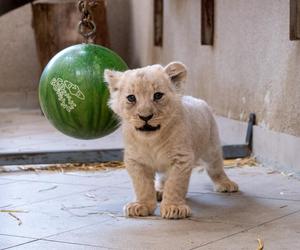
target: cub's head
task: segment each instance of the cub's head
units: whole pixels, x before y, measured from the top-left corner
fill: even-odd
[[[108,84],[110,92],[110,99],[109,104],[113,111],[120,116],[122,122],[129,126],[139,133],[146,134],[155,134],[164,127],[173,122],[179,110],[177,105],[180,105],[180,94],[186,78],[187,71],[185,65],[179,62],[173,62],[164,67],[157,65],[147,66],[147,67],[121,72],[109,70],[105,70],[104,75],[105,80]]]

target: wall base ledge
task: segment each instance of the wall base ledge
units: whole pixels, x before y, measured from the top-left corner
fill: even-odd
[[[255,156],[258,161],[267,166],[277,170],[292,173],[295,175],[300,176],[300,156],[296,153],[300,151],[300,137],[269,130],[256,125],[254,126],[253,141],[253,156]],[[247,128],[247,123],[234,120],[216,115],[216,118],[219,128],[222,145],[231,144],[238,144],[245,143],[246,132]]]

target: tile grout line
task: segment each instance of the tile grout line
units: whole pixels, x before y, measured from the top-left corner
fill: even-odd
[[[50,184],[57,184],[64,185],[75,186],[92,187],[99,188],[103,188],[104,186],[94,185],[88,184],[76,184],[60,182],[46,181],[31,180],[27,179],[13,180],[15,179],[6,179],[4,180],[8,180],[12,181],[7,183],[1,184],[0,185],[3,185],[17,183],[33,183]],[[124,187],[116,187],[110,186],[106,186],[104,187],[116,188],[120,189],[124,189]],[[127,184],[125,183],[120,183],[123,184]],[[85,176],[84,178],[86,178]],[[95,178],[94,176],[93,178]]]
[[[12,246],[0,249],[1,250],[11,249],[17,247],[28,244],[38,241],[40,239],[37,239],[27,242]]]
[[[198,223],[207,223],[214,224],[212,223],[218,224],[222,224],[232,226],[241,227],[245,226],[245,224],[229,223],[225,221],[217,220],[215,221],[207,219],[207,220],[199,218],[200,217],[196,217],[190,216],[192,217],[187,218],[187,220]],[[248,225],[250,226],[249,223]]]
[[[287,199],[271,197],[267,197],[252,195],[248,195],[236,194],[234,195],[228,195],[228,196],[236,198],[237,197],[246,197],[262,199],[269,200],[287,201],[300,202],[300,200],[299,199],[293,200],[295,199]],[[204,195],[215,195],[223,197],[225,197],[224,194],[217,193],[211,192],[205,192],[207,193],[201,192],[190,192],[191,196],[189,196],[186,198],[193,197],[194,197],[199,194]]]
[[[65,241],[54,240],[48,239],[40,239],[40,241],[53,242],[57,243],[61,243],[73,245],[82,246],[87,246],[100,248],[109,249],[115,249],[117,248],[112,248],[104,246],[94,245],[82,243],[71,242]]]
[[[16,181],[11,181],[4,183],[0,183],[0,187],[1,186],[4,185],[2,186],[9,184],[16,183]]]
[[[0,233],[0,236],[14,237],[18,238],[22,238],[30,240],[38,240],[39,238],[30,237],[18,235],[6,234]]]
[[[12,182],[1,184],[0,185],[10,184],[12,183],[23,182],[27,182],[42,183],[59,184],[61,184],[73,186],[93,186],[97,187],[98,185],[83,184],[79,184],[67,183],[61,182],[45,181],[34,180],[26,179],[17,179],[19,180],[7,178],[2,178],[0,177],[3,180],[7,180]],[[90,178],[88,177],[82,177],[85,178]],[[93,178],[95,178],[94,176]]]
[[[60,243],[70,244],[75,245],[88,246],[95,247],[99,247],[107,249],[115,249],[113,248],[108,248],[104,246],[95,245],[85,244],[73,242],[63,241],[59,240],[55,240],[47,239],[47,238],[70,232],[80,229],[98,224],[99,222],[95,223],[89,224],[82,226],[78,227],[68,230],[64,231],[54,234],[39,238],[34,238],[30,237],[13,235],[7,234],[0,234],[1,235],[11,237],[15,237],[27,239],[31,239],[31,241],[25,242],[20,244],[5,248],[1,249],[0,250],[4,250],[9,249],[23,245],[28,244],[39,241],[55,242]],[[110,220],[110,218],[108,218],[100,222],[105,222]]]
[[[93,245],[78,243],[65,242],[61,241],[47,240],[41,239],[38,239],[34,240],[27,242],[16,245],[9,247],[1,249],[0,250],[12,249],[16,247],[18,247],[24,245],[30,244],[34,242],[40,242],[38,241],[43,242],[44,241],[48,242],[52,242],[66,244],[80,246],[84,246],[95,247],[105,249],[113,249],[115,248],[110,248],[102,246]]]
[[[95,225],[97,225],[99,222],[95,223],[88,224],[86,225],[71,229],[61,232],[50,235],[40,238],[38,239],[40,240],[52,242],[66,243],[69,244],[82,245],[98,247],[106,248],[107,247],[96,245],[85,244],[73,242],[67,241],[58,240],[50,239],[46,239],[55,236],[61,235],[62,234],[67,233],[88,227]],[[111,220],[111,218],[108,218],[101,221],[101,223],[104,223]],[[112,249],[114,248],[109,248]]]
[[[233,236],[249,231],[255,228],[257,228],[267,224],[281,219],[289,216],[300,212],[300,208],[299,210],[297,210],[288,214],[266,221],[254,226],[252,226],[248,228],[242,230],[220,238],[215,240],[213,240],[195,247],[189,249],[189,250],[193,250],[198,249],[211,244],[225,239],[230,238]]]
[[[60,235],[61,234],[62,234],[74,231],[80,229],[91,226],[96,225],[99,223],[99,222],[95,223],[97,222],[89,224],[84,225],[71,229],[57,233],[49,235],[48,235],[44,237],[39,238],[39,240],[47,240],[47,238]],[[108,218],[106,219],[105,219],[102,221],[101,222],[102,223],[110,220],[112,218]]]

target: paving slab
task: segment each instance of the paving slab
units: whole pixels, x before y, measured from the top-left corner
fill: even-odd
[[[202,221],[210,221],[219,222],[236,225],[243,225],[249,227],[283,216],[300,209],[300,203],[295,201],[279,200],[260,198],[235,194],[202,194],[188,193],[188,203],[192,209],[193,217]]]
[[[89,215],[88,218],[80,214],[81,213],[76,214],[76,209],[70,209],[70,211],[65,211],[69,208],[59,203],[54,206],[50,201],[42,202],[43,207],[35,205],[20,207],[19,210],[25,210],[26,208],[27,213],[16,213],[12,212],[12,214],[18,218],[18,220],[14,217],[13,217],[8,213],[0,213],[0,222],[1,226],[0,230],[0,234],[7,234],[17,236],[36,238],[41,238],[75,229],[84,226],[96,223],[99,223],[107,218],[95,215]],[[20,225],[19,220],[21,223]]]
[[[81,186],[79,185],[74,188],[74,185],[61,184],[53,182],[53,183],[38,182],[24,181],[19,181],[17,182],[10,183],[3,185],[1,185],[1,189],[0,204],[11,204],[10,208],[11,207],[17,207],[21,205],[33,203],[51,199],[58,197],[69,195],[75,193],[81,192],[90,188],[86,186]]]
[[[258,249],[258,244],[257,239],[261,239],[264,245],[264,249],[281,250],[285,250],[300,249],[300,212],[269,222],[254,228],[225,238],[217,241],[208,243],[194,249],[219,250],[233,250],[231,249],[249,250]]]
[[[234,233],[241,231],[244,227],[237,225],[229,225],[224,223],[208,222],[201,222],[190,220],[164,220],[158,217],[150,217],[145,219],[141,218],[113,218],[100,224],[82,228],[58,235],[50,238],[56,240],[62,240],[75,243],[79,242],[89,244],[103,246],[108,248],[125,249],[159,249],[163,250],[174,249],[188,249],[225,236]]]
[[[238,168],[234,168],[226,169],[226,172],[230,178],[239,184],[240,192],[237,194],[244,196],[254,196],[272,199],[283,199],[296,201],[300,201],[300,180],[297,178],[292,176],[290,177],[283,173],[278,172],[273,170],[261,167],[242,167]],[[207,193],[214,193],[212,183],[205,171],[194,171],[191,179],[190,186],[190,190],[194,192]]]
[[[58,184],[77,185],[101,187],[101,186],[105,187],[109,186],[116,187],[131,188],[131,184],[130,179],[125,169],[110,169],[108,170],[98,171],[94,172],[90,171],[86,172],[81,171],[67,172],[46,171],[26,172],[4,173],[0,174],[0,182],[9,182],[15,181],[38,182],[51,183]]]
[[[12,213],[19,218],[22,223],[20,226],[19,221],[7,213],[0,213],[0,234],[5,234],[28,237],[41,238],[57,234],[92,224],[98,224],[105,220],[122,216],[122,207],[132,196],[131,190],[116,187],[116,188],[106,187],[108,188],[98,187],[97,189],[93,188],[88,189],[82,192],[71,195],[66,195],[62,197],[49,199],[44,201],[40,201],[26,205],[13,208],[25,212]],[[9,206],[4,209],[11,209]]]

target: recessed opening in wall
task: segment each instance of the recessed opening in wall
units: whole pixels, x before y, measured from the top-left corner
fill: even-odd
[[[163,46],[163,20],[164,16],[163,15],[164,1],[162,0],[154,0],[154,26],[153,24],[154,30],[154,46],[158,46],[161,47]]]
[[[298,0],[290,0],[290,40],[299,40],[300,38],[300,1]]]
[[[213,45],[214,33],[214,0],[201,0],[201,44],[204,45]]]

